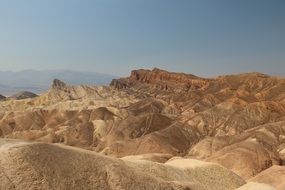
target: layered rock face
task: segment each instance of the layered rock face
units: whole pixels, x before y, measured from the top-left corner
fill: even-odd
[[[278,189],[283,188],[283,178],[268,180],[258,176],[264,173],[268,176],[276,171],[275,167],[280,167],[281,172],[285,165],[285,79],[273,77],[258,73],[249,73],[234,75],[228,75],[210,79],[201,78],[190,74],[174,73],[158,69],[152,70],[138,70],[132,71],[130,77],[113,80],[110,86],[71,86],[59,80],[54,81],[49,91],[37,97],[20,100],[8,100],[0,102],[0,137],[37,141],[45,143],[58,143],[87,149],[105,155],[138,162],[142,160],[164,163],[176,156],[183,157],[182,163],[187,163],[189,159],[196,159],[208,162],[216,163],[234,172],[243,179],[252,182],[246,186],[236,188],[250,189],[256,182],[269,184]],[[189,189],[195,189],[195,187],[190,184]],[[169,181],[177,180],[176,177]],[[265,185],[264,188],[272,188]]]
[[[132,71],[130,77],[127,78],[115,79],[111,82],[111,85],[114,86],[119,89],[126,88],[134,86],[138,87],[139,86],[143,86],[152,87],[160,90],[177,91],[187,91],[200,89],[208,85],[208,81],[207,79],[203,79],[196,76],[190,74],[178,73],[169,72],[155,68],[151,71],[147,70],[140,69],[142,70],[136,70]]]

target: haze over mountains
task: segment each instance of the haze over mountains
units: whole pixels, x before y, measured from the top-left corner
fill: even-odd
[[[53,79],[57,78],[67,82],[71,84],[76,84],[105,85],[109,84],[112,79],[117,77],[111,75],[98,73],[94,72],[84,72],[68,70],[25,70],[16,72],[10,71],[0,71],[0,94],[5,95],[11,95],[18,92],[23,91],[30,91],[37,94],[46,91],[49,87],[50,84]]]
[[[254,72],[234,75],[228,75],[207,79],[190,74],[170,72],[156,68],[152,70],[135,70],[127,77],[114,79],[109,86],[79,85],[71,85],[55,78],[46,92],[36,97],[19,100],[9,99],[0,102],[0,143],[0,171],[1,189],[27,189],[31,188],[50,189],[103,189],[133,189],[218,190],[285,190],[285,79]]]

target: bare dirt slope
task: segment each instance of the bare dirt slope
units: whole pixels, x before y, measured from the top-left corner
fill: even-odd
[[[40,143],[30,143],[21,141],[9,140],[0,140],[0,189],[77,189],[104,189],[108,190],[131,189],[159,189],[163,190],[168,189],[187,190],[185,189],[198,190],[208,190],[212,189],[221,190],[230,190],[239,187],[245,183],[239,176],[219,165],[193,160],[178,158],[173,159],[164,164],[146,161],[125,161],[115,158],[107,157],[90,151],[64,146],[58,146]]]
[[[113,80],[110,86],[92,86],[88,85],[72,86],[55,79],[50,89],[45,93],[37,97],[21,100],[5,100],[0,102],[0,137],[30,140],[48,143],[59,143],[91,150],[114,157],[125,157],[137,160],[145,159],[164,163],[169,159],[176,156],[218,163],[231,170],[246,180],[250,180],[257,176],[264,171],[276,172],[270,169],[276,166],[284,168],[285,162],[285,79],[258,73],[250,73],[222,76],[215,78],[207,79],[188,74],[168,72],[160,69],[133,71],[129,77]],[[271,183],[261,178],[258,182],[270,183],[277,188],[282,181],[280,177]]]

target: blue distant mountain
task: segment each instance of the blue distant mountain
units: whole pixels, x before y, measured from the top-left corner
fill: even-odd
[[[44,70],[40,71],[34,70],[24,70],[16,72],[8,71],[0,71],[0,94],[6,95],[10,95],[16,93],[20,91],[30,91],[36,93],[41,93],[47,90],[50,86],[52,82],[55,78],[59,79],[69,84],[80,85],[78,84],[97,85],[108,85],[112,79],[119,77],[106,74],[99,73],[93,72],[83,72],[68,70]]]

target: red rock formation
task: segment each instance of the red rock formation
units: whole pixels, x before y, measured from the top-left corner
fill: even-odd
[[[169,72],[155,68],[152,70],[146,70],[142,69],[138,70],[134,70],[132,71],[130,76],[126,78],[116,79],[115,79],[111,82],[111,86],[113,86],[118,89],[120,89],[130,87],[139,87],[144,84],[146,84],[150,85],[150,87],[161,90],[176,91],[183,91],[196,90],[204,87],[208,85],[208,79],[200,78],[194,75],[189,74]]]

